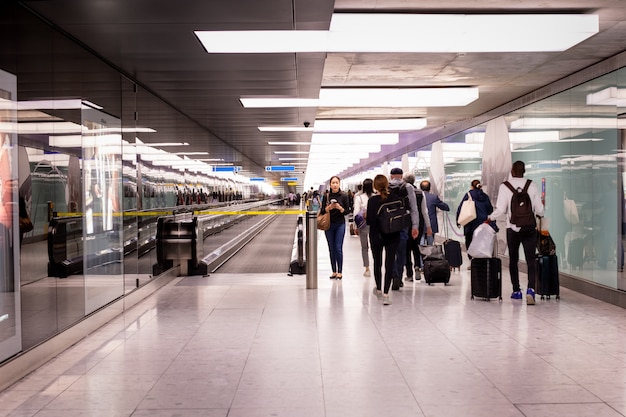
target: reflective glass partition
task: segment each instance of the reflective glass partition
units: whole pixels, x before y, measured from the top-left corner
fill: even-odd
[[[15,128],[17,124],[16,104],[17,94],[17,76],[4,71],[0,71],[0,361],[12,356],[20,351],[22,346],[21,333],[21,317],[19,293],[19,246],[21,242],[21,237],[19,233],[19,212],[23,212],[24,201],[18,191],[20,183],[18,173],[18,160],[19,156]],[[22,206],[22,210],[18,210],[18,205]]]
[[[82,112],[83,139],[82,144],[83,210],[82,226],[83,230],[83,270],[85,285],[85,298],[86,314],[94,311],[124,294],[123,265],[124,248],[122,198],[122,162],[121,125],[119,118],[96,109],[84,108]]]
[[[505,115],[510,141],[512,161],[521,160],[526,163],[526,177],[532,179],[543,190],[549,231],[556,244],[561,272],[611,288],[626,290],[626,282],[623,275],[624,259],[625,208],[624,165],[624,128],[622,112],[626,102],[618,100],[619,93],[626,78],[626,69],[621,69]],[[456,228],[454,220],[457,208],[473,179],[481,179],[483,159],[482,147],[486,125],[481,125],[443,140],[446,179],[445,199],[451,207],[450,236],[463,242],[461,230]],[[420,163],[420,155],[427,155],[429,148],[417,151],[414,171],[417,177],[428,177],[428,173]],[[500,253],[506,253],[505,223],[500,222]],[[487,190],[494,205],[497,199],[497,190]],[[440,212],[440,222],[446,220]]]

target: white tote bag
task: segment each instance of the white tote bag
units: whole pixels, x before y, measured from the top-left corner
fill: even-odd
[[[472,199],[470,193],[467,193],[468,199],[463,202],[459,214],[458,219],[458,223],[463,226],[467,225],[477,217],[475,203]]]

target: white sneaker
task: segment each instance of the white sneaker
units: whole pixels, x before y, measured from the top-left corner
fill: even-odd
[[[383,296],[383,294],[381,290],[379,290],[375,287],[374,286],[373,293],[378,299],[381,299]]]
[[[391,302],[389,294],[384,294],[383,297],[383,305],[391,305]]]
[[[363,274],[364,277],[370,277],[371,275],[370,270],[366,270]]]

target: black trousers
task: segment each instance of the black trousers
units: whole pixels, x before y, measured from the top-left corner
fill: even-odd
[[[537,230],[533,228],[532,230],[516,232],[507,227],[507,244],[510,258],[509,269],[513,291],[520,291],[519,272],[518,268],[519,254],[519,246],[522,245],[527,263],[528,274],[528,288],[535,288],[536,278],[536,274],[535,253],[537,241]]]
[[[370,245],[373,257],[373,268],[375,281],[378,289],[382,289],[384,294],[388,293],[392,283],[394,272],[394,267],[399,240],[398,238],[392,239],[372,239],[370,234]],[[385,269],[384,280],[384,284],[382,281],[383,253],[383,248],[385,252],[384,265]]]

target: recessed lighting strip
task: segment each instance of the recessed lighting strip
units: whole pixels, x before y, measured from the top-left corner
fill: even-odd
[[[339,13],[332,16],[329,31],[312,30],[198,31],[194,32],[208,53],[295,53],[318,52],[395,52],[418,53],[480,52],[520,52],[563,51],[596,34],[600,28],[598,15],[586,14],[496,14],[491,15],[467,14],[413,14]]]
[[[448,88],[324,88],[320,90],[319,98],[244,97],[239,98],[242,105],[247,108],[271,108],[304,107],[386,107],[394,108],[425,107],[465,106],[479,98],[479,91],[477,87],[450,87]]]

